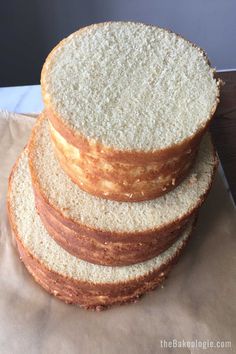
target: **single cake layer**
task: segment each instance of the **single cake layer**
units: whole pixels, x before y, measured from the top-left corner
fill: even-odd
[[[220,81],[216,79],[205,54],[201,49],[176,34],[158,27],[130,22],[110,22],[89,26],[76,32],[58,44],[48,57],[43,68],[41,78],[42,93],[49,120],[54,147],[62,168],[79,187],[90,194],[111,200],[136,202],[154,199],[165,194],[175,187],[185,178],[193,164],[202,138],[212,118],[219,100],[219,91]]]
[[[130,265],[150,259],[158,255],[171,246],[180,235],[187,222],[197,213],[210,188],[217,163],[214,150],[209,137],[203,142],[198,160],[189,178],[179,187],[165,196],[152,201],[139,203],[123,203],[108,201],[94,197],[82,191],[77,185],[73,183],[61,169],[52,149],[48,128],[47,120],[41,117],[34,128],[29,145],[29,159],[35,197],[36,206],[42,221],[48,232],[64,249],[81,259],[97,264],[116,266]]]
[[[209,65],[208,59],[202,50],[176,34],[164,29],[139,23],[125,22],[110,22],[90,26],[75,32],[59,44],[48,57],[44,66],[41,79],[44,100],[47,107],[68,127],[76,134],[80,134],[91,141],[100,143],[105,146],[120,150],[127,150],[150,151],[164,149],[179,143],[192,136],[205,126],[215,110],[219,94],[218,82],[214,77],[214,71]]]
[[[34,278],[40,284],[48,291],[68,303],[77,303],[87,308],[95,308],[100,309],[100,306],[107,306],[116,303],[120,303],[134,300],[145,292],[152,289],[162,282],[168,272],[173,264],[177,259],[187,240],[192,230],[192,222],[188,224],[185,230],[177,242],[166,251],[157,257],[149,261],[130,266],[122,267],[108,267],[95,265],[81,260],[69,254],[54,241],[48,234],[42,223],[40,218],[37,213],[34,204],[34,197],[28,165],[27,149],[25,150],[19,159],[13,170],[9,181],[8,204],[9,215],[12,228],[14,232],[21,257],[27,268]]]
[[[42,194],[51,206],[60,212],[64,217],[72,220],[76,223],[89,226],[89,228],[103,231],[121,233],[130,233],[161,229],[191,213],[196,207],[209,189],[212,181],[217,162],[214,148],[209,135],[204,138],[195,164],[188,177],[175,189],[162,197],[150,201],[135,203],[117,202],[94,197],[83,191],[62,171],[54,153],[51,143],[47,120],[39,119],[33,131],[29,145],[29,157],[31,170],[33,181],[38,192]]]

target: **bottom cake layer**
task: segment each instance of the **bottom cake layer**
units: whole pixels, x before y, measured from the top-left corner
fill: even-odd
[[[100,310],[115,304],[119,304],[127,302],[134,302],[142,295],[148,291],[153,289],[162,283],[182,252],[190,236],[194,222],[189,223],[180,238],[167,250],[158,256],[145,262],[136,264],[130,266],[116,267],[97,265],[92,264],[74,257],[63,249],[50,237],[42,223],[36,211],[28,164],[28,153],[27,148],[22,154],[12,171],[9,182],[8,201],[8,209],[11,226],[14,233],[21,258],[28,270],[39,284],[50,293],[67,303],[79,304],[82,308],[88,308]]]

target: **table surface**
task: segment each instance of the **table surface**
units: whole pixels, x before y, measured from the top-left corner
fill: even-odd
[[[217,151],[225,174],[227,180],[229,185],[234,202],[236,205],[236,71],[226,72],[217,74],[225,83],[222,88],[220,102],[213,121],[210,128]]]
[[[219,105],[210,129],[212,133],[219,157],[235,203],[236,205],[236,71],[218,73],[218,75],[225,83],[222,89],[221,96],[221,101]],[[33,86],[26,86],[16,87],[0,88],[0,108],[17,113],[37,113],[41,112],[43,108],[43,104],[39,85],[35,85]]]
[[[22,113],[38,113],[42,111],[43,107],[43,103],[42,101],[40,85],[33,85],[31,86],[6,87],[0,88],[0,108],[5,109],[11,112]]]

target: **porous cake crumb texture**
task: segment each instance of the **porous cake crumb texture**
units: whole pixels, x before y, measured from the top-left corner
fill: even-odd
[[[45,101],[54,112],[59,115],[66,125],[88,138],[114,148],[122,150],[141,150],[146,151],[162,149],[180,142],[193,135],[206,124],[215,108],[219,91],[217,82],[205,56],[201,50],[175,34],[157,27],[128,22],[115,22],[90,26],[69,36],[51,55],[44,68],[42,79]]]

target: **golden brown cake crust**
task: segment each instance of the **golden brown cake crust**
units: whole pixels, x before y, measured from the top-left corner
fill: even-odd
[[[35,193],[36,207],[39,213],[41,219],[50,236],[62,247],[71,254],[79,258],[95,264],[114,266],[121,266],[134,264],[148,260],[157,256],[171,246],[181,234],[186,223],[175,229],[166,235],[158,234],[151,240],[146,241],[144,237],[142,240],[134,240],[124,241],[124,239],[115,242],[111,242],[108,237],[107,241],[102,241],[86,234],[76,232],[70,228],[67,227],[57,219],[45,207]]]
[[[133,157],[127,155],[122,152],[119,156],[116,150],[108,152],[106,147],[97,143],[79,149],[72,144],[70,140],[62,138],[61,132],[57,131],[51,122],[50,127],[52,143],[57,157],[61,166],[64,171],[71,179],[75,183],[83,190],[90,194],[107,199],[119,201],[136,202],[154,199],[170,191],[180,184],[186,176],[194,164],[199,144],[200,137],[196,137],[191,143],[181,150],[172,154],[165,158],[158,157],[154,158],[153,152],[151,155],[143,152],[133,152]],[[64,126],[61,131],[66,135],[66,130]],[[47,116],[50,116],[47,110]]]
[[[33,276],[34,280],[48,292],[68,304],[76,304],[85,309],[90,309],[100,311],[108,308],[113,305],[126,303],[135,302],[143,295],[149,291],[153,290],[160,285],[165,280],[172,268],[177,262],[186,245],[186,241],[176,255],[166,264],[162,266],[157,270],[144,277],[124,283],[108,284],[93,284],[74,280],[56,273],[48,269],[45,265],[34,258],[22,244],[16,235],[16,240],[18,249],[21,259],[29,272]]]
[[[190,139],[186,139],[183,143],[175,145],[169,148],[161,150],[148,152],[140,151],[122,151],[109,148],[99,143],[94,144],[85,138],[73,132],[66,126],[60,118],[47,107],[46,115],[51,123],[51,136],[55,152],[62,168],[69,177],[82,189],[90,194],[107,199],[119,201],[136,202],[154,199],[161,196],[175,188],[186,177],[194,163],[202,137],[206,131],[210,122],[201,130]]]
[[[208,190],[205,196],[201,199],[196,207],[187,215],[162,229],[143,231],[145,232],[127,233],[121,233],[97,230],[81,224],[76,223],[72,220],[64,217],[61,213],[54,209],[35,189],[36,207],[41,219],[49,234],[61,246],[70,253],[80,258],[95,264],[99,264],[113,266],[117,265],[122,266],[133,264],[147,260],[158,255],[172,245],[176,241],[187,222],[196,214],[207,196]]]

